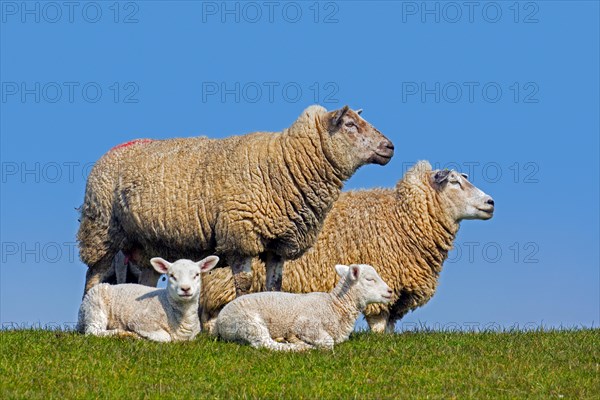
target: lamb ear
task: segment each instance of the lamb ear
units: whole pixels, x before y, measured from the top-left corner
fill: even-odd
[[[162,274],[166,274],[172,264],[165,260],[159,257],[155,257],[150,260],[151,265],[153,266],[156,271]]]
[[[346,105],[344,107],[340,109],[335,112],[332,118],[332,122],[333,126],[338,126],[341,121],[344,114],[349,110],[349,107],[350,106]]]
[[[343,265],[339,264],[335,266],[336,271],[339,276],[343,278],[347,276],[350,267]]]
[[[202,272],[206,272],[212,269],[217,265],[219,261],[219,257],[215,256],[209,256],[201,260],[196,263],[200,268],[201,273]]]
[[[360,275],[360,267],[357,265],[351,265],[349,268],[349,277],[354,281],[358,280],[358,279]]]

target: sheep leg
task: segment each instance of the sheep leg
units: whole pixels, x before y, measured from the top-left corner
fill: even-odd
[[[254,326],[255,330],[251,336],[249,334],[248,341],[252,347],[259,348],[263,347],[275,351],[293,352],[306,351],[315,347],[301,340],[295,336],[290,337],[291,341],[289,342],[278,342],[277,339],[282,341],[286,339],[282,338],[278,338],[274,340],[270,335],[267,327],[261,324],[259,324]]]
[[[297,352],[309,350],[315,347],[304,342],[286,343],[279,343],[270,338],[259,342],[250,342],[251,346],[255,348],[266,348],[270,350],[288,352]]]
[[[233,274],[233,278],[236,290],[236,298],[249,293],[251,289],[252,281],[252,270],[251,263],[252,259],[248,257],[244,258],[240,257],[236,257],[229,263]]]
[[[215,317],[205,320],[202,321],[201,328],[202,331],[207,333],[212,336],[217,336],[216,325],[216,317]]]
[[[207,332],[214,337],[218,335],[216,328],[216,323],[218,315],[222,308],[221,306],[216,312],[214,309],[212,313],[206,309],[207,308],[200,305],[198,310],[201,326],[201,332]]]
[[[316,338],[311,335],[308,337],[304,337],[304,335],[300,335],[300,338],[296,341],[292,342],[295,344],[308,346],[310,348],[320,348],[328,350],[332,350],[334,346],[335,342],[332,336],[330,336],[326,331],[321,331]]]
[[[302,348],[302,350],[312,349],[316,347],[304,341],[299,338],[294,334],[290,334],[284,339],[289,343],[295,344]]]
[[[378,333],[383,333],[387,332],[387,330],[389,319],[389,312],[382,312],[378,314],[371,314],[365,316],[368,324],[371,330],[372,331]],[[393,328],[393,323],[392,326]]]
[[[131,261],[127,264],[127,276],[125,284],[126,283],[131,283],[138,282],[141,274],[141,272],[137,265]]]
[[[121,338],[131,337],[132,338],[140,339],[142,337],[137,334],[136,333],[120,329],[113,329],[111,330],[97,330],[93,332],[87,333],[86,331],[86,334],[91,334],[97,336],[103,337],[104,336],[113,336]]]
[[[252,312],[241,318],[229,316],[218,320],[217,327],[218,335],[225,340],[249,344],[255,348],[265,348],[276,351],[300,351],[307,350],[313,347],[306,343],[297,341],[293,343],[279,343],[272,338],[268,327],[261,316]]]
[[[283,266],[284,262],[281,257],[271,253],[267,253],[265,258],[266,274],[266,291],[281,291],[282,287],[282,280]]]
[[[114,268],[117,284],[130,283],[139,283],[141,272],[135,263],[140,261],[139,252],[133,253],[137,250],[126,252],[122,250],[117,253],[114,259],[112,268]]]
[[[140,338],[140,336],[133,332],[120,329],[107,329],[108,319],[106,312],[102,309],[96,310],[90,314],[89,312],[82,315],[78,324],[77,329],[78,331],[87,335],[92,335],[101,337],[106,336],[129,337]]]
[[[295,340],[301,341],[310,346],[332,350],[333,349],[335,342],[332,336],[326,331],[322,327],[321,323],[307,318],[302,318],[297,321],[294,330],[299,334],[290,336],[290,341]]]
[[[395,332],[395,328],[396,322],[403,318],[408,312],[408,309],[404,309],[403,311],[396,311],[390,314],[388,318],[388,320],[385,331],[387,333],[393,334]]]
[[[300,335],[300,339],[307,344],[311,346],[316,347],[323,349],[329,350],[333,350],[333,346],[335,343],[332,336],[323,330],[320,330],[317,334],[317,336],[309,335],[309,337],[304,337],[304,335]]]
[[[136,333],[134,332],[122,330],[115,330],[118,331],[115,335],[121,338],[125,338],[129,337],[137,339],[141,339],[142,337]]]
[[[122,250],[123,255],[124,257],[123,261],[124,269],[124,281],[121,283],[139,283],[141,276],[141,271],[138,265],[142,262],[143,258],[143,254],[141,248],[136,247],[126,250]],[[150,267],[149,265],[146,266]]]
[[[112,266],[115,271],[117,285],[118,284],[126,283],[127,273],[127,267],[128,267],[126,262],[125,255],[121,250],[116,255],[113,261]]]
[[[326,332],[324,331],[323,330],[317,340],[315,340],[312,344],[319,348],[327,349],[328,350],[332,350],[334,346],[335,342],[333,338]]]
[[[172,340],[170,334],[167,332],[163,330],[159,330],[157,331],[153,331],[147,332],[141,331],[136,333],[143,338],[154,341],[161,342],[169,342]]]
[[[83,297],[85,297],[85,294],[94,286],[102,282],[102,280],[110,270],[112,264],[113,254],[107,254],[98,261],[98,262],[90,266],[89,267],[86,273],[86,279]]]
[[[85,200],[81,212],[81,223],[77,235],[79,246],[80,258],[88,267],[84,289],[84,296],[91,288],[104,280],[107,276],[107,272],[111,272],[112,263],[116,253],[118,252],[118,244],[122,242],[123,238],[123,234],[118,225],[114,225],[109,214],[106,204],[102,204],[101,200],[94,195],[86,192]]]
[[[395,329],[396,319],[390,319],[386,325],[385,332],[385,333],[389,334],[393,334],[395,331]]]

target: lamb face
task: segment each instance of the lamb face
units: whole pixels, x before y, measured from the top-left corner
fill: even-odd
[[[373,303],[388,303],[391,299],[393,293],[390,287],[385,283],[372,266],[365,264],[354,264],[350,266],[342,265],[336,265],[335,269],[339,276],[348,280],[357,292],[358,296],[362,301],[364,306]]]
[[[354,111],[345,106],[341,109],[329,112],[323,115],[322,124],[326,127],[330,135],[331,149],[332,155],[331,159],[336,160],[336,164],[346,164],[341,166],[353,170],[362,165],[372,163],[382,165],[387,164],[391,159],[394,153],[394,144],[369,123],[360,117],[362,110]]]
[[[486,220],[492,218],[494,210],[494,199],[469,182],[467,175],[459,173],[453,170],[438,170],[431,173],[431,181],[443,200],[447,205],[450,212],[457,222],[466,219],[475,219]]]
[[[172,299],[183,302],[197,300],[201,289],[201,283],[200,274],[208,271],[216,266],[219,260],[218,256],[210,256],[198,262],[184,259],[171,263],[159,257],[152,258],[150,262],[157,272],[168,275],[168,280],[167,291]]]

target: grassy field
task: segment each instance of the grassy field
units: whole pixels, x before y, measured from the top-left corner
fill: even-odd
[[[416,332],[386,336],[364,333],[352,335],[351,340],[336,347],[334,352],[318,351],[296,354],[279,354],[230,343],[221,342],[204,335],[192,342],[163,344],[127,339],[85,337],[72,332],[34,330],[0,331],[0,398],[164,398],[180,397],[203,398],[391,398],[597,398],[600,388],[600,329],[571,331],[483,333]]]

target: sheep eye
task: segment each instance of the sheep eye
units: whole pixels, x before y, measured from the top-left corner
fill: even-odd
[[[374,282],[376,280],[373,278],[367,278],[366,280],[370,282]]]
[[[174,279],[172,280],[177,281],[176,277],[172,274],[169,274],[169,278]]]
[[[198,273],[193,277],[198,278],[200,275],[200,273]]]
[[[356,124],[352,121],[348,121],[350,122],[346,122],[345,125],[347,127],[352,127],[354,126],[355,128]]]

